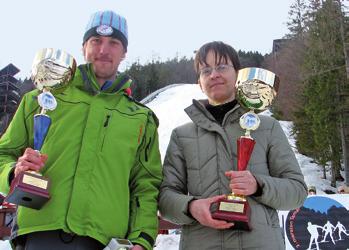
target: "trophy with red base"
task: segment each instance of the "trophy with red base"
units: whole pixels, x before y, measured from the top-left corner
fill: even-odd
[[[68,84],[75,72],[76,68],[76,63],[74,58],[66,52],[50,48],[46,48],[39,51],[35,56],[32,68],[32,79],[37,88],[41,91],[37,98],[42,111],[38,114],[34,115],[34,139],[33,148],[40,153],[41,148],[44,142],[50,126],[51,124],[51,119],[47,113],[54,110],[57,105],[56,99],[50,91],[52,90],[61,88]],[[39,209],[50,199],[49,190],[49,179],[40,173],[32,171],[26,171],[20,173],[12,180],[9,194],[4,201],[34,209]]]
[[[258,68],[245,68],[240,70],[239,69],[236,85],[237,93],[236,97],[242,107],[246,108],[249,111],[242,115],[240,119],[240,127],[245,130],[245,134],[237,140],[237,170],[242,171],[246,170],[256,141],[251,136],[251,131],[257,130],[260,124],[260,120],[255,110],[260,111],[264,110],[272,104],[278,90],[279,83],[279,79],[274,73],[264,69]],[[213,218],[227,221],[234,222],[232,229],[246,230],[249,231],[252,229],[250,225],[250,207],[246,197],[243,195],[232,193],[218,201],[218,205],[216,210],[211,213]]]

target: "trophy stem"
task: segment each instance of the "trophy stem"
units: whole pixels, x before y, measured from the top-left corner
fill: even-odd
[[[49,128],[51,124],[51,118],[48,116],[43,114],[39,114],[34,116],[34,149],[40,151],[46,136]]]
[[[252,138],[251,135],[251,130],[246,130],[245,133],[245,137],[248,138]]]
[[[238,165],[238,169],[239,171],[243,171],[246,170],[247,166],[248,163],[252,153],[255,143],[256,143],[254,139],[246,137],[240,137],[237,141],[237,145]]]

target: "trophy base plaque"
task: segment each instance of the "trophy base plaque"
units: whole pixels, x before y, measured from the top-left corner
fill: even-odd
[[[234,222],[234,226],[230,229],[236,230],[240,230],[251,231],[251,227],[249,222],[250,214],[250,207],[247,201],[245,200],[240,200],[232,198],[232,199],[228,198],[224,198],[215,203],[219,205],[217,207],[212,213],[212,218],[220,220],[226,220],[224,221]]]
[[[11,203],[22,206],[35,209],[39,209],[49,200],[50,196],[48,191],[49,183],[48,179],[36,173],[28,172],[22,172],[12,181],[9,195],[6,197],[5,201]]]

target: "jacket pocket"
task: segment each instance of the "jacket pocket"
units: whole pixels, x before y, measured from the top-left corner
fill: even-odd
[[[278,228],[280,227],[279,218],[276,210],[272,208],[264,206],[263,207],[264,209],[267,217],[268,223],[271,227]]]

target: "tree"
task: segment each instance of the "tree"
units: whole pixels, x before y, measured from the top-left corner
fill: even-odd
[[[159,82],[159,75],[158,70],[155,63],[153,61],[151,64],[147,65],[147,72],[146,89],[146,95],[148,95],[157,90],[160,83]],[[157,64],[159,64],[158,62]]]
[[[239,49],[238,54],[240,61],[242,67],[260,67],[262,64],[264,60],[264,56],[260,53],[256,51],[252,52],[252,51],[245,52],[240,50]]]
[[[307,36],[309,20],[310,20],[309,10],[305,0],[294,0],[290,7],[289,14],[289,19],[287,23],[289,33],[282,39],[274,40],[272,53],[266,56],[262,66],[276,73],[280,78],[281,85],[275,102],[272,107],[274,116],[279,119],[288,120],[292,120],[300,114],[295,112],[300,109],[300,100],[297,98],[302,98],[299,93],[303,93],[303,79],[301,66],[304,60],[304,54],[306,49],[305,42]]]
[[[302,37],[305,33],[307,26],[308,17],[307,16],[307,7],[305,1],[306,0],[296,0],[291,4],[289,12],[288,11],[289,16],[289,20],[287,23],[288,28],[290,32],[291,33],[286,36],[289,38],[295,38]]]
[[[313,144],[303,144],[301,139],[297,144],[301,149],[303,146],[320,165],[325,166],[327,162],[331,162],[331,170],[332,174],[331,185],[336,186],[336,180],[341,178],[340,173],[340,154],[341,150],[338,118],[342,107],[339,94],[339,87],[345,78],[344,70],[343,66],[344,62],[343,51],[340,34],[340,26],[339,17],[342,13],[337,3],[332,0],[323,1],[320,6],[318,1],[310,1],[308,14],[309,18],[308,29],[304,37],[306,49],[304,55],[304,60],[302,64],[303,94],[301,113],[303,111],[308,120],[307,124],[313,136]],[[295,120],[296,133],[297,137],[304,134],[307,128],[304,124],[304,120],[299,118]]]
[[[349,185],[349,17],[344,15],[340,16],[340,29],[341,37],[343,45],[343,53],[345,58],[346,72],[346,78],[339,87],[339,92],[341,93],[340,100],[343,105],[343,109],[341,110],[340,121],[341,138],[342,146],[344,167],[345,173],[346,185]],[[345,13],[344,7],[342,7],[341,1],[337,0],[339,6],[343,13]]]

